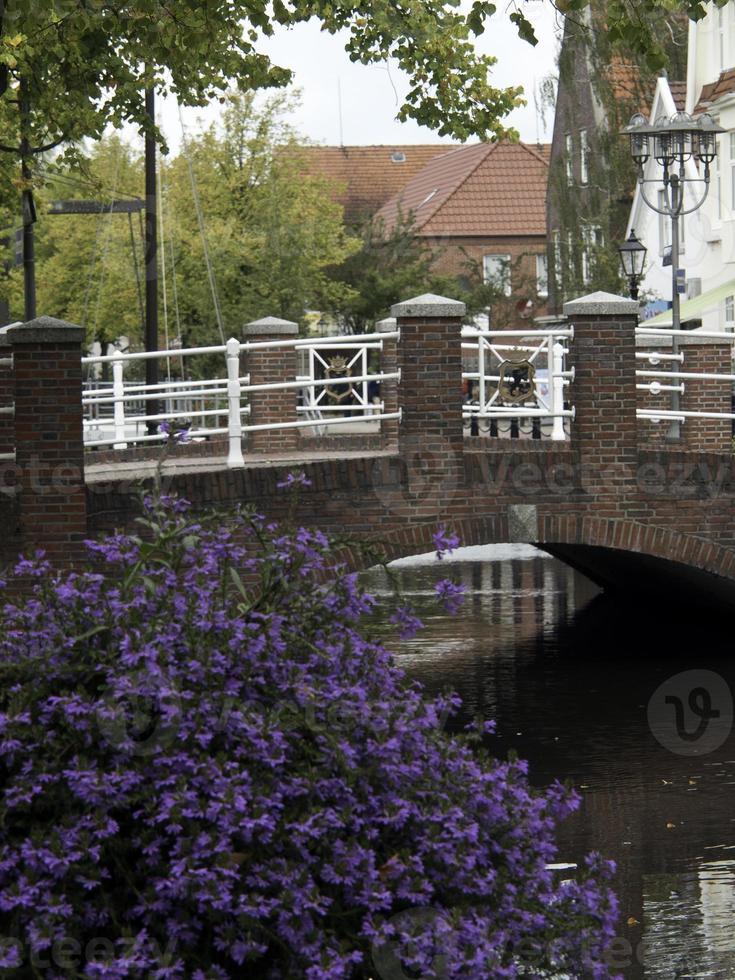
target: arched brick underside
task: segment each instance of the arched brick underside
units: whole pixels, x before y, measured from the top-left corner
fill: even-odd
[[[605,588],[673,597],[680,595],[703,604],[735,607],[735,549],[720,546],[700,538],[670,529],[647,525],[628,520],[565,516],[561,517],[546,516],[539,519],[538,536],[526,540],[574,567]],[[459,536],[463,545],[506,543],[511,540],[507,520],[502,516],[490,516],[446,522]],[[433,551],[434,525],[421,524],[387,532],[380,538],[390,560]]]

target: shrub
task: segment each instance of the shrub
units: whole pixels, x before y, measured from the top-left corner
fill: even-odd
[[[450,738],[440,729],[456,698],[428,699],[402,676],[385,648],[362,635],[360,621],[375,605],[352,574],[330,571],[334,553],[322,533],[302,529],[286,532],[254,516],[201,524],[177,500],[150,507],[143,536],[113,536],[91,545],[90,570],[56,577],[42,559],[21,562],[17,572],[35,581],[33,596],[4,609],[0,650],[1,694],[0,909],[3,936],[0,963],[13,976],[81,977],[341,978],[610,976],[599,954],[612,929],[615,901],[606,883],[611,867],[592,856],[578,880],[559,886],[545,865],[555,857],[554,826],[576,803],[558,784],[543,794],[529,789],[524,763],[494,761],[483,752],[479,733]]]

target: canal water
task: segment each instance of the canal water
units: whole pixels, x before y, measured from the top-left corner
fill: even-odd
[[[735,691],[735,640],[732,625],[707,613],[643,599],[631,604],[604,594],[569,568],[529,546],[511,545],[463,549],[440,562],[428,555],[393,564],[403,592],[425,622],[425,629],[406,642],[385,636],[402,667],[432,693],[452,688],[463,698],[463,714],[452,723],[456,727],[477,716],[497,721],[497,734],[487,741],[501,758],[513,749],[530,763],[530,781],[541,788],[555,778],[571,782],[583,796],[581,808],[559,827],[559,861],[579,863],[588,851],[597,850],[617,863],[616,888],[621,905],[615,963],[624,978],[733,980],[735,976],[735,746],[731,692]],[[443,614],[432,599],[434,583],[446,576],[466,586],[464,609],[455,618]],[[372,570],[365,583],[372,592],[386,592],[384,572]]]

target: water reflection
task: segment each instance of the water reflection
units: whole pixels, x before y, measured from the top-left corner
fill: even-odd
[[[526,545],[488,548],[465,549],[440,563],[428,557],[394,565],[403,591],[426,622],[426,629],[410,641],[390,641],[402,666],[432,692],[450,688],[461,694],[465,706],[456,726],[477,715],[497,721],[497,735],[488,741],[498,756],[514,750],[529,761],[531,781],[541,786],[556,778],[569,780],[583,795],[582,807],[559,831],[559,860],[578,861],[588,850],[599,850],[619,864],[616,885],[621,903],[617,964],[624,977],[735,979],[735,736],[730,730],[715,751],[700,751],[695,743],[672,752],[652,734],[647,712],[650,699],[668,678],[693,669],[715,672],[729,691],[735,691],[735,666],[729,623],[659,604],[626,602],[600,594],[587,580]],[[459,617],[446,617],[432,601],[434,583],[445,576],[465,583],[468,598]],[[369,573],[369,587],[380,592],[387,587],[382,572]]]

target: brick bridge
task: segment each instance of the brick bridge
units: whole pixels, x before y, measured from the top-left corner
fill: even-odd
[[[401,409],[403,418],[380,423],[380,435],[308,439],[300,428],[268,429],[269,424],[297,419],[295,390],[253,392],[243,465],[227,467],[225,444],[209,446],[210,456],[176,455],[164,467],[166,488],[191,500],[196,507],[230,508],[244,502],[275,518],[286,516],[292,499],[276,486],[288,472],[303,471],[311,484],[298,492],[297,521],[343,535],[355,534],[382,543],[389,558],[432,550],[431,535],[440,522],[457,530],[464,544],[527,542],[538,545],[603,585],[735,606],[735,475],[731,445],[731,380],[711,376],[732,374],[730,341],[688,334],[681,337],[686,371],[710,376],[688,381],[679,406],[687,416],[677,439],[666,439],[666,426],[638,416],[637,364],[651,347],[666,347],[667,339],[636,337],[637,303],[607,294],[597,294],[566,304],[565,315],[575,334],[568,341],[575,415],[565,441],[477,438],[469,434],[462,415],[462,304],[431,295],[402,303],[392,309],[400,336],[383,346],[383,371],[400,370],[400,381],[383,384],[384,412]],[[79,366],[81,329],[46,318],[0,330],[5,353],[0,370],[0,518],[4,561],[40,546],[57,562],[77,561],[83,537],[131,524],[137,513],[137,481],[150,477],[155,463],[130,450],[97,455],[83,449]],[[269,382],[296,374],[294,346],[277,346],[249,355],[249,381]],[[296,327],[270,319],[249,326],[247,333],[257,340],[284,340]],[[357,551],[347,552],[359,564]]]

